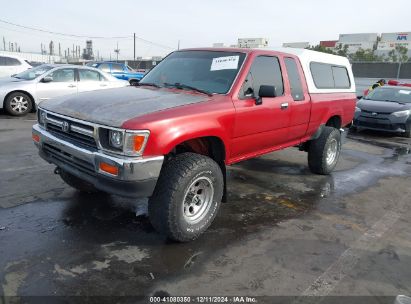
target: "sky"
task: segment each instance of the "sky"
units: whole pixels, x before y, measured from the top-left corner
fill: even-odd
[[[261,37],[268,38],[271,47],[281,46],[283,42],[297,42],[306,41],[316,45],[321,40],[337,40],[340,33],[373,33],[411,31],[411,21],[409,14],[411,7],[411,0],[382,1],[358,0],[329,1],[323,0],[293,0],[281,1],[259,0],[161,0],[144,1],[134,0],[103,1],[87,0],[54,1],[32,0],[0,0],[1,13],[0,19],[25,26],[74,35],[111,37],[116,36],[131,36],[123,39],[93,39],[94,51],[107,59],[111,56],[116,59],[114,49],[119,45],[119,59],[133,59],[133,32],[138,37],[156,43],[155,45],[137,39],[135,56],[164,56],[177,47],[180,40],[180,48],[212,46],[215,41],[229,45],[235,44],[238,38],[252,38]],[[31,51],[40,52],[41,43],[48,45],[52,39],[57,47],[60,42],[63,50],[75,44],[84,48],[86,38],[76,38],[44,33],[21,28],[0,22],[0,49],[3,49],[2,37],[8,42],[17,42],[22,51]]]

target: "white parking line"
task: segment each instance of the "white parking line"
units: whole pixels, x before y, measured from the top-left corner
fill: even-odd
[[[367,231],[358,239],[354,243],[351,247],[344,251],[337,261],[335,262],[302,293],[302,296],[325,296],[329,294],[356,264],[361,257],[362,253],[366,250],[379,238],[388,230],[389,230],[401,216],[397,212],[389,211]]]

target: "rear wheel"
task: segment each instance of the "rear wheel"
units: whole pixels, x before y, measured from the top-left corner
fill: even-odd
[[[129,80],[130,85],[133,86],[137,86],[139,82],[139,81],[135,79],[130,79],[132,80]]]
[[[91,184],[69,173],[65,171],[60,169],[60,173],[59,171],[60,176],[65,183],[81,192],[90,193],[96,193],[100,191],[97,189]]]
[[[212,223],[219,209],[223,193],[224,181],[222,173],[218,164],[209,157],[193,153],[183,153],[178,155],[173,159],[168,162],[162,170],[153,195],[150,199],[148,207],[150,220],[156,230],[166,235],[171,239],[176,241],[185,242],[193,240],[203,233]]]
[[[313,173],[326,175],[331,173],[337,164],[341,149],[341,136],[340,132],[336,128],[330,127],[324,127],[324,128],[319,138],[311,141],[308,152],[308,164],[310,169]]]
[[[6,99],[5,104],[5,108],[7,112],[11,115],[16,116],[21,116],[25,115],[30,112],[33,106],[33,102],[31,98],[26,94],[21,92],[14,92],[9,95]]]

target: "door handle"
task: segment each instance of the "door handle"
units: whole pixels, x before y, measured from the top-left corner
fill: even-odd
[[[70,88],[73,88],[77,86],[75,85],[71,84],[67,86]]]
[[[282,110],[287,109],[289,105],[288,103],[282,103],[280,107]]]

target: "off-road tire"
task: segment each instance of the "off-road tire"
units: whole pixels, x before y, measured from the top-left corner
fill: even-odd
[[[7,96],[7,97],[4,103],[5,110],[11,115],[14,116],[23,116],[30,112],[32,112],[31,111],[33,107],[33,101],[31,97],[26,94],[22,92],[14,92]],[[15,98],[24,100],[25,104],[25,110],[20,112],[18,110],[14,109],[12,105],[13,101]]]
[[[148,209],[150,221],[155,229],[172,240],[182,242],[187,242],[198,238],[212,223],[220,207],[223,194],[224,184],[223,174],[218,164],[209,157],[193,153],[182,153],[167,162],[162,169],[153,194],[149,200]],[[194,223],[189,222],[185,216],[186,209],[184,207],[186,195],[195,181],[203,178],[211,182],[213,193],[210,197],[209,208],[204,211],[204,215],[200,217],[198,222]]]
[[[91,184],[67,172],[63,170],[60,170],[60,176],[65,183],[72,187],[81,192],[90,193],[96,193],[100,191],[97,189]]]
[[[322,132],[320,136],[316,139],[311,141],[309,146],[308,155],[308,164],[311,172],[318,174],[327,175],[331,173],[337,164],[341,149],[341,135],[339,130],[335,128],[331,127],[324,127]],[[331,162],[327,162],[327,158],[328,152],[331,147],[331,145],[335,143],[335,140],[337,145],[336,149],[337,149],[335,157]]]

